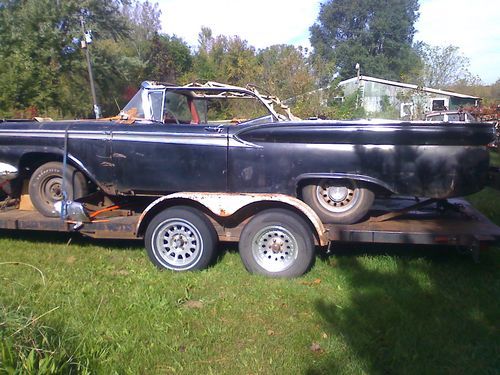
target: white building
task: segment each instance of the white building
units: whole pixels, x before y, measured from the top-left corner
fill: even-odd
[[[368,116],[377,115],[377,113],[386,113],[392,111],[396,118],[399,113],[399,118],[411,120],[416,119],[422,119],[425,112],[448,109],[455,110],[463,106],[474,106],[479,104],[481,98],[449,91],[423,87],[416,85],[386,80],[362,75],[339,82],[339,87],[342,88],[345,96],[357,95],[359,105],[362,105]]]

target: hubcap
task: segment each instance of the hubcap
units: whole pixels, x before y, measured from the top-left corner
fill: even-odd
[[[62,177],[55,177],[50,179],[49,179],[41,186],[42,194],[46,201],[50,202],[54,202],[59,201],[63,199],[62,184]]]
[[[154,247],[157,251],[158,260],[168,268],[173,269],[187,269],[195,265],[202,255],[203,249],[203,243],[201,235],[197,228],[189,222],[182,219],[168,219],[158,226],[153,235]]]
[[[348,196],[349,192],[348,188],[347,188],[343,186],[331,186],[327,188],[327,194],[330,200],[334,202],[341,202],[345,200]]]
[[[317,200],[322,207],[328,211],[338,213],[345,212],[352,208],[357,202],[359,198],[359,192],[355,185],[350,181],[327,181],[325,180],[320,182],[316,188],[316,196]]]
[[[298,247],[297,242],[293,234],[285,228],[280,226],[270,226],[262,229],[255,235],[252,244],[252,253],[255,260],[262,268],[269,272],[279,272],[288,269],[294,262],[297,258],[298,252]]]

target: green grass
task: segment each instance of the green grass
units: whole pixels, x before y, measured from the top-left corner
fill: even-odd
[[[480,192],[467,197],[468,200],[491,220],[500,226],[500,200],[499,202],[500,195],[500,191],[490,188],[485,188]],[[496,152],[490,152],[490,165],[500,167],[500,153]]]
[[[490,164],[495,166],[500,167],[500,153],[498,152],[490,152]]]
[[[69,235],[4,231],[0,236],[0,374],[16,368],[19,373],[90,373],[311,374],[332,373],[355,374],[495,374],[500,367],[500,345],[498,340],[500,287],[498,274],[500,255],[497,247],[481,254],[481,264],[474,264],[470,258],[447,249],[391,246],[340,248],[334,257],[318,257],[314,269],[301,279],[277,280],[249,275],[244,269],[233,244],[223,247],[220,261],[211,269],[194,273],[158,272],[149,262],[141,243],[86,240],[75,235],[68,245]],[[470,199],[500,225],[498,192],[485,190]]]

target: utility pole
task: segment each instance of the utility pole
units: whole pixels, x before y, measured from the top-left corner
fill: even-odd
[[[96,119],[99,119],[101,116],[101,111],[99,106],[97,102],[92,68],[89,47],[88,49],[88,45],[92,43],[91,31],[86,31],[85,27],[85,23],[83,15],[80,18],[81,25],[83,36],[81,43],[81,48],[85,50],[86,59],[87,63],[91,92],[93,103],[93,107]]]
[[[359,102],[360,86],[360,64],[358,63],[356,63],[355,68],[357,72],[357,78],[356,83],[357,81],[357,87],[358,85],[356,92],[356,110],[359,106]]]

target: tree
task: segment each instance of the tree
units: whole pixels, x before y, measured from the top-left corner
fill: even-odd
[[[153,38],[151,43],[147,61],[147,67],[148,79],[152,79],[165,82],[177,83],[182,76],[190,71],[192,67],[192,60],[191,51],[188,45],[182,39],[175,36],[162,35],[156,34]]]
[[[144,60],[146,54],[154,37],[161,31],[161,22],[160,18],[161,14],[158,3],[151,3],[147,0],[143,2],[138,0],[134,0],[129,3],[124,4],[122,8],[122,13],[127,21],[128,26],[130,29],[130,38],[128,38],[126,42],[132,46],[138,58]]]
[[[209,80],[215,80],[236,85],[244,85],[249,82],[254,81],[257,76],[258,71],[255,47],[248,45],[247,41],[237,36],[229,37],[223,35],[213,36],[212,32],[209,28],[203,27],[199,35],[199,47],[194,57],[194,68],[190,78]]]
[[[435,88],[443,88],[453,86],[465,86],[476,85],[480,83],[479,78],[470,73],[469,68],[470,62],[468,58],[461,53],[459,47],[451,45],[445,46],[432,46],[422,42],[416,44],[415,48],[421,58],[423,65],[420,76],[420,84],[424,86]]]
[[[51,0],[10,0],[0,2],[0,58],[2,65],[0,72],[0,114],[11,115],[28,107],[34,108],[34,112],[41,115],[72,116],[80,116],[91,112],[90,95],[81,95],[87,92],[88,85],[85,64],[78,44],[81,37],[80,16],[84,16],[97,37],[116,39],[127,34],[127,28],[119,11],[121,2],[117,0],[112,1],[98,0],[68,0],[55,2]]]
[[[258,79],[258,84],[283,99],[289,98],[304,94],[314,89],[315,78],[307,59],[304,55],[302,49],[289,45],[274,45],[258,52],[257,59],[260,69],[260,73]]]
[[[316,23],[310,28],[311,36],[310,41],[314,49],[314,53],[327,61],[334,61],[341,79],[350,78],[356,74],[355,66],[359,62],[363,74],[389,79],[398,80],[418,62],[418,57],[412,48],[412,43],[415,32],[414,24],[418,17],[418,0],[387,0],[382,2],[377,0],[329,0],[321,5],[320,12]]]

